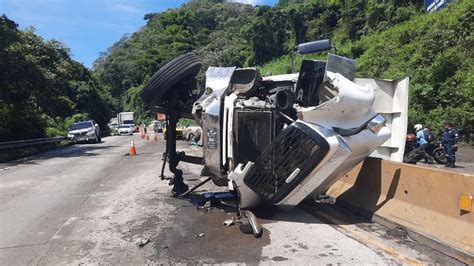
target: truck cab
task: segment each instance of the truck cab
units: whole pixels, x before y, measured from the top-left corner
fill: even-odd
[[[309,196],[323,193],[348,171],[370,155],[400,161],[403,157],[404,138],[406,131],[408,78],[388,81],[369,79],[356,79],[355,60],[328,53],[327,60],[303,60],[298,73],[276,76],[262,77],[256,68],[210,67],[206,70],[205,90],[195,96],[190,93],[195,84],[194,78],[201,66],[198,59],[190,53],[173,60],[155,74],[146,86],[141,98],[150,105],[167,114],[168,124],[175,128],[179,117],[194,118],[202,129],[203,158],[192,158],[176,151],[175,139],[168,145],[167,150],[170,154],[170,170],[176,175],[173,191],[186,190],[181,177],[182,173],[176,166],[181,161],[200,163],[204,165],[203,174],[210,176],[216,184],[228,184],[229,190],[238,195],[240,208],[250,208],[264,202],[290,209]],[[306,53],[331,49],[328,39],[299,45],[297,51]]]

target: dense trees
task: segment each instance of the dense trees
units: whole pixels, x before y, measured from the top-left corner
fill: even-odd
[[[146,14],[147,25],[131,36],[126,36],[110,48],[94,65],[95,72],[100,81],[107,85],[114,96],[123,98],[122,103],[131,103],[132,95],[137,95],[144,81],[165,63],[180,54],[193,50],[204,62],[204,70],[208,65],[229,66],[263,66],[263,74],[291,72],[289,55],[297,43],[330,37],[340,54],[358,59],[358,76],[385,78],[411,77],[410,98],[410,123],[420,122],[438,130],[443,120],[452,119],[468,136],[473,130],[473,85],[472,24],[474,7],[471,1],[460,1],[450,4],[446,10],[433,14],[423,14],[421,0],[352,0],[280,0],[276,7],[246,5],[215,0],[193,0],[179,8],[156,14]],[[123,105],[128,110],[140,110],[144,108],[136,103]],[[297,63],[303,58],[296,57]]]
[[[33,29],[25,31],[20,31],[15,23],[4,15],[0,19],[0,141],[34,138],[60,134],[65,134],[68,124],[74,123],[74,118],[89,118],[94,119],[104,128],[111,114],[108,92],[104,91],[88,70],[81,64],[72,60],[69,55],[69,51],[61,43],[54,40],[46,41],[36,35]]]
[[[445,121],[451,121],[460,128],[466,137],[474,132],[474,53],[472,47],[474,47],[474,2],[467,1],[450,5],[446,10],[426,16],[418,16],[409,22],[397,25],[381,33],[364,36],[351,50],[357,50],[359,55],[359,75],[372,76],[383,78],[395,78],[403,76],[410,76],[410,101],[409,118],[412,123],[421,123],[439,131]]]
[[[147,77],[168,61],[185,52],[194,51],[202,58],[205,67],[209,65],[234,65],[238,66],[261,65],[291,52],[298,43],[322,38],[333,37],[341,44],[357,40],[364,34],[379,31],[419,13],[420,9],[409,1],[393,0],[380,2],[363,0],[349,1],[281,1],[276,7],[262,6],[253,7],[249,5],[216,0],[193,0],[179,8],[156,14],[146,14],[147,25],[130,36],[126,35],[114,45],[95,62],[94,67],[95,74],[109,89],[114,97],[121,97],[129,88],[141,85]]]
[[[139,124],[151,117],[138,96],[148,78],[162,66],[175,57],[192,50],[202,59],[204,71],[209,65],[220,66],[262,66],[262,74],[291,72],[289,55],[297,43],[330,37],[338,53],[358,60],[358,76],[382,78],[396,78],[410,75],[410,123],[420,122],[437,129],[444,120],[450,119],[468,135],[474,131],[473,110],[473,36],[474,4],[470,1],[455,1],[444,10],[433,14],[423,14],[421,0],[280,0],[276,6],[252,6],[220,0],[189,0],[183,6],[160,13],[145,14],[146,25],[137,32],[125,36],[113,45],[95,61],[92,74],[81,65],[69,58],[68,51],[62,44],[54,41],[45,41],[35,35],[33,31],[19,31],[13,22],[4,17],[0,20],[0,83],[2,87],[0,102],[0,136],[11,136],[16,128],[27,127],[32,129],[27,137],[44,135],[44,129],[49,127],[48,131],[60,128],[69,116],[68,124],[75,113],[84,113],[102,123],[111,117],[111,111],[135,111]],[[300,61],[303,57],[296,57],[296,62]]]
[[[474,44],[474,3],[470,1],[459,1],[451,4],[444,10],[431,14],[420,13],[421,6],[415,1],[394,0],[381,2],[375,1],[347,1],[343,4],[329,5],[313,9],[317,16],[306,16],[309,25],[307,35],[309,39],[316,39],[326,36],[331,37],[339,53],[359,60],[357,76],[395,79],[404,76],[410,76],[410,99],[409,118],[410,124],[422,123],[440,134],[444,121],[452,121],[459,128],[466,139],[470,139],[474,130],[474,60],[472,48]],[[264,65],[263,73],[281,73],[288,72],[289,57],[283,57]],[[280,5],[286,5],[286,8],[303,8],[305,3],[292,6],[291,1],[280,1]]]

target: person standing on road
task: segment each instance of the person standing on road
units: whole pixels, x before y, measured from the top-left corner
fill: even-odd
[[[458,131],[453,127],[452,123],[448,122],[446,123],[445,124],[445,132],[443,133],[442,140],[443,147],[447,162],[446,167],[454,168],[455,166],[455,152],[457,147],[456,144],[459,138]]]
[[[418,148],[422,148],[423,145],[427,144],[427,142],[425,139],[423,128],[422,124],[416,124],[414,127],[416,134],[416,147]]]
[[[416,124],[414,127],[414,128],[416,132],[416,147],[419,148],[424,151],[424,155],[425,163],[429,163],[427,156],[429,156],[427,153],[427,149],[429,145],[430,144],[426,141],[424,132],[422,124]]]
[[[433,153],[434,147],[434,143],[436,140],[436,138],[434,134],[431,130],[431,129],[427,127],[423,129],[424,135],[424,137],[428,144],[426,150],[426,152],[430,155],[434,154]]]

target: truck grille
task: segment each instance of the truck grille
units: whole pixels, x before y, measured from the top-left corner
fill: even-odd
[[[304,124],[299,122],[295,122],[290,126],[283,130],[279,135],[263,152],[257,159],[253,167],[244,179],[245,184],[262,198],[272,203],[277,203],[287,196],[319,163],[327,153],[329,149],[327,141],[311,128]]]
[[[258,110],[236,110],[234,113],[234,131],[235,136],[233,145],[234,149],[234,165],[237,165],[241,163],[245,164],[249,161],[255,162],[262,152],[270,145],[274,138],[274,131],[275,125],[274,120],[274,111]]]

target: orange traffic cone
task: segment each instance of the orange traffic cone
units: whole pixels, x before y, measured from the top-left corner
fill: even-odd
[[[129,155],[132,156],[136,155],[136,151],[133,139],[131,142],[131,143]]]

